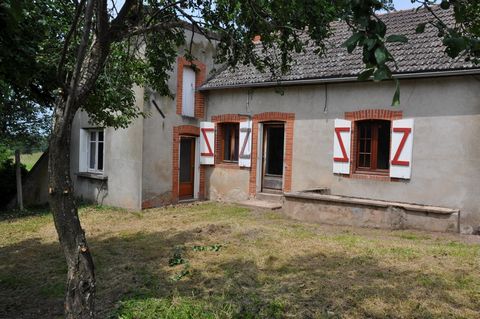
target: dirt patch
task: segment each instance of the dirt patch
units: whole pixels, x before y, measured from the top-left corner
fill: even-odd
[[[231,232],[231,227],[230,225],[222,224],[208,224],[208,225],[200,227],[196,227],[193,231],[194,232],[200,234],[200,233],[210,235],[223,235],[227,234]]]

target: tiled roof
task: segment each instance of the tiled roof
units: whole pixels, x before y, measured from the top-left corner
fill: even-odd
[[[296,80],[321,79],[351,77],[357,76],[364,68],[361,56],[362,49],[357,47],[351,55],[341,45],[352,34],[345,23],[334,22],[332,35],[327,41],[327,51],[325,55],[320,56],[314,52],[315,48],[313,43],[306,47],[306,52],[292,55],[294,61],[289,73],[273,80],[270,72],[262,73],[250,65],[239,65],[236,70],[225,69],[215,75],[203,85],[201,89],[208,89],[241,86],[279,81],[286,82]],[[396,60],[399,69],[391,68],[395,74],[475,69],[471,62],[465,62],[463,58],[452,59],[444,53],[445,48],[442,43],[442,39],[437,36],[438,30],[430,25],[426,26],[424,33],[418,34],[414,31],[418,24],[432,19],[431,15],[427,10],[423,9],[416,12],[412,10],[399,11],[381,15],[381,19],[386,23],[388,34],[402,34],[408,37],[408,43],[389,43],[387,47]],[[435,13],[448,23],[454,23],[454,18],[450,11],[441,10],[438,6]]]

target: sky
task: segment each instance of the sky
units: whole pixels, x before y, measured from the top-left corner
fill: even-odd
[[[420,6],[417,4],[412,4],[410,0],[395,0],[393,1],[396,9],[399,10],[414,8]]]
[[[418,7],[418,4],[412,4],[410,0],[394,0],[395,8],[398,10],[408,9],[411,8]],[[122,8],[120,7],[124,4],[124,0],[114,0],[116,4],[117,8]],[[110,4],[111,2],[109,1],[108,3]]]

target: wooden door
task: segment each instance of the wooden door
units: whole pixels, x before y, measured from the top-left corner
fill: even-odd
[[[195,137],[181,137],[180,142],[180,153],[179,176],[179,199],[188,199],[194,197],[194,182],[195,160]]]
[[[283,178],[284,156],[284,123],[277,123],[267,124],[264,124],[263,162],[262,191],[282,191],[283,187]]]

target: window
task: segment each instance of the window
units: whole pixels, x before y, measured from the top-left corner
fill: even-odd
[[[365,120],[356,122],[356,146],[357,150],[356,167],[356,172],[365,172],[383,174],[388,174],[389,167],[390,145],[390,140],[391,122],[384,120]]]
[[[87,167],[88,171],[93,172],[103,172],[104,164],[104,130],[87,130],[88,134],[87,159],[88,166]]]
[[[223,161],[234,162],[238,162],[239,144],[239,123],[222,123],[220,125],[222,137],[222,147]]]
[[[194,70],[190,67],[184,67],[183,70],[182,96],[182,115],[192,117],[194,117],[195,93],[195,84],[196,74]]]

